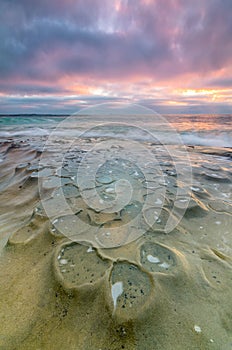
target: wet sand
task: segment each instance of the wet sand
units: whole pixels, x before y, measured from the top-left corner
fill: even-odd
[[[75,181],[75,173],[88,145],[97,141],[91,139],[85,140],[74,154],[67,156],[62,171],[58,173],[53,165],[59,155],[59,149],[43,153],[45,161],[41,163],[41,153],[40,140],[27,140],[16,141],[7,140],[0,145],[0,244],[1,248],[0,265],[0,349],[35,350],[61,349],[100,350],[206,349],[228,350],[232,348],[232,233],[231,162],[232,150],[201,147],[186,147],[191,163],[192,180],[190,186],[185,171],[185,154],[181,147],[177,147],[177,157],[173,163],[162,153],[159,145],[146,144],[153,153],[159,166],[156,176],[152,178],[155,165],[150,166],[149,178],[143,179],[143,174],[132,168],[130,163],[111,164],[111,175],[106,177],[104,168],[98,175],[98,191],[111,199],[115,173],[124,167],[127,176],[132,175],[133,196],[129,206],[123,211],[112,213],[88,208]],[[148,222],[160,205],[158,200],[162,199],[162,207],[151,227],[141,234],[144,224],[138,214],[142,201],[147,195],[146,187],[154,183],[154,192],[158,194],[156,207],[152,195],[148,201],[146,218]],[[170,214],[176,220],[183,215],[181,220],[170,232],[166,232],[165,225]],[[133,227],[125,230],[125,226],[133,218],[137,218]],[[86,198],[93,198],[91,188],[85,188]],[[65,207],[60,199],[63,193],[69,208]],[[112,238],[107,232],[114,228],[116,233]],[[176,176],[177,163],[182,171]],[[86,224],[89,228],[88,232],[83,229]],[[42,179],[42,187],[37,183]]]

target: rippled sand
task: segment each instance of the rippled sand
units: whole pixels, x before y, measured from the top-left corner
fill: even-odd
[[[144,178],[143,173],[127,160],[109,164],[97,174],[98,194],[113,201],[115,177],[123,170],[125,178],[131,181],[133,192],[130,203],[124,209],[113,213],[89,208],[82,196],[93,201],[95,208],[97,204],[91,188],[86,188],[81,192],[75,181],[76,171],[88,145],[96,141],[89,139],[78,146],[76,153],[68,154],[59,173],[54,165],[59,157],[59,148],[47,150],[44,163],[39,162],[42,152],[39,141],[35,142],[24,141],[16,142],[9,140],[1,143],[0,150],[0,239],[1,244],[0,271],[0,349],[34,350],[59,349],[104,350],[135,349],[144,350],[167,349],[209,349],[232,350],[232,244],[231,149],[219,149],[199,147],[188,147],[187,152],[191,160],[192,182],[187,178],[185,153],[179,146],[174,163],[163,154],[160,145],[145,144],[154,155],[155,163],[148,166],[148,175]],[[148,222],[155,217],[154,223],[143,233],[145,225],[139,214],[146,199],[148,204],[146,209],[145,218]],[[169,232],[164,228],[170,215],[177,225]],[[66,199],[67,207],[62,204],[61,195]],[[138,220],[131,226],[126,226],[133,219]],[[178,167],[182,170],[177,176],[176,171]],[[44,181],[38,187],[38,179]],[[148,199],[147,188],[151,189]],[[122,192],[121,201],[125,200]],[[185,210],[183,218],[178,222]]]

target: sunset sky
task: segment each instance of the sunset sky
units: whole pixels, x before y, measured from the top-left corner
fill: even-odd
[[[160,113],[232,113],[232,0],[226,0],[42,0],[38,1],[26,0],[0,0],[0,113],[46,113],[63,114],[74,113],[82,107],[109,101],[125,101],[134,102],[149,107]]]

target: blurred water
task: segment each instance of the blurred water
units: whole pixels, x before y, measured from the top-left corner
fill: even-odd
[[[23,137],[21,136],[30,137],[47,137],[53,130],[59,138],[77,136],[84,132],[86,137],[114,137],[115,131],[115,123],[121,123],[120,130],[121,136],[128,138],[154,142],[153,136],[158,134],[161,142],[167,144],[174,144],[182,142],[187,145],[193,145],[223,147],[232,147],[232,115],[167,115],[163,116],[153,115],[130,115],[118,115],[117,117],[109,115],[94,115],[88,116],[78,115],[74,116],[36,115],[17,115],[13,116],[5,115],[0,116],[0,139]],[[182,137],[180,139],[176,138],[173,139],[173,131]],[[146,131],[144,133],[138,132],[138,127]],[[117,137],[119,130],[119,125],[117,125]]]

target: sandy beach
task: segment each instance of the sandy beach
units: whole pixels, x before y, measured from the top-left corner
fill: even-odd
[[[215,349],[228,350],[232,348],[232,250],[231,149],[196,146],[187,147],[187,153],[190,160],[192,175],[191,187],[185,179],[186,152],[178,145],[175,162],[165,159],[159,145],[145,144],[152,153],[157,162],[150,167],[149,178],[138,180],[140,173],[127,172],[131,164],[108,165],[97,175],[98,191],[110,196],[118,169],[123,169],[132,177],[133,197],[124,211],[109,213],[89,208],[73,177],[87,146],[97,144],[98,140],[85,139],[71,155],[67,156],[60,174],[52,165],[59,153],[53,149],[46,153],[46,162],[41,162],[41,141],[22,138],[15,141],[7,139],[0,144],[0,230],[1,234],[0,281],[0,350],[32,350],[71,349],[90,350],[149,349]],[[162,207],[153,224],[142,234],[143,223],[137,211],[147,194],[147,189],[152,183],[154,193],[162,200]],[[170,232],[166,232],[165,223],[171,214],[178,222]],[[150,221],[151,211],[153,216],[159,206],[153,205],[150,197],[146,217]],[[138,218],[133,229],[125,225],[133,219]],[[64,195],[69,210],[62,204],[59,195]],[[157,165],[162,172],[162,180],[155,170]],[[182,170],[180,174],[176,175],[177,163]],[[86,224],[89,228],[88,232],[83,228]],[[110,237],[108,231],[116,233]]]

